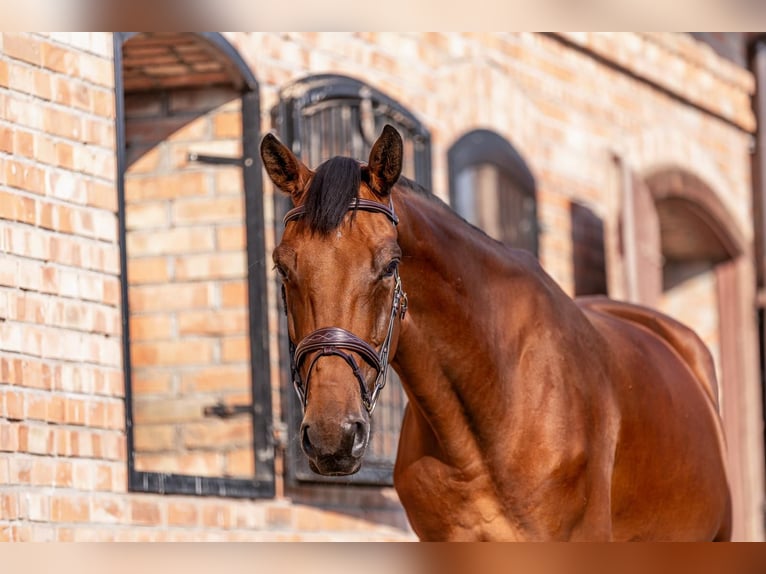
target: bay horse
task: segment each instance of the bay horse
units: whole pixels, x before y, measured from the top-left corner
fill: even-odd
[[[694,332],[668,317],[646,308],[603,298],[571,299],[530,254],[498,243],[464,220],[436,197],[402,175],[403,142],[397,130],[387,125],[372,147],[367,164],[345,157],[334,157],[311,170],[270,133],[263,138],[260,157],[275,186],[293,199],[281,240],[272,255],[283,284],[293,381],[304,409],[299,438],[312,470],[327,476],[358,472],[369,439],[370,419],[390,361],[400,378],[408,399],[394,471],[394,485],[413,530],[421,540],[616,540],[727,540],[731,533],[731,503],[724,462],[724,440],[718,412],[717,386],[711,355]]]

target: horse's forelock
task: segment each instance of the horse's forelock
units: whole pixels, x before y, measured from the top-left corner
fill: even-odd
[[[346,214],[350,203],[358,197],[359,189],[361,182],[361,166],[356,160],[346,157],[333,157],[320,165],[316,170],[315,175],[307,193],[305,204],[305,216],[312,231],[322,234],[326,234],[338,227]]]

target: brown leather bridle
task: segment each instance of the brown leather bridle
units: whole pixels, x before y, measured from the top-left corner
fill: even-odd
[[[359,384],[362,402],[370,416],[374,409],[380,392],[386,384],[390,347],[397,315],[403,320],[407,310],[407,297],[402,288],[401,280],[397,267],[394,272],[395,286],[387,333],[379,353],[366,342],[351,332],[339,327],[322,327],[307,335],[296,346],[288,335],[292,382],[303,408],[306,408],[309,380],[314,367],[319,358],[332,355],[343,358],[350,367]],[[359,198],[351,202],[348,211],[358,210],[385,214],[394,225],[398,225],[398,219],[393,210],[393,205],[388,206],[372,201]],[[375,386],[370,394],[356,359],[346,350],[357,354],[376,370]],[[303,205],[289,210],[284,219],[284,225],[303,216],[305,212]],[[309,353],[316,353],[309,366],[304,385],[300,373],[301,365]],[[282,295],[286,316],[287,308],[285,289],[283,284]]]

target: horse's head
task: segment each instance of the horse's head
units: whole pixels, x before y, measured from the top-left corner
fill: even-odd
[[[327,475],[351,474],[358,470],[369,440],[370,416],[385,377],[389,355],[395,353],[400,321],[406,308],[406,298],[401,289],[398,267],[401,256],[390,194],[401,172],[403,148],[401,137],[394,128],[387,126],[372,148],[367,166],[349,158],[332,158],[312,172],[272,135],[264,136],[260,152],[267,172],[277,188],[291,196],[295,208],[286,214],[283,238],[273,253],[274,264],[282,279],[289,334],[293,381],[304,408],[300,434],[302,447],[313,471]]]

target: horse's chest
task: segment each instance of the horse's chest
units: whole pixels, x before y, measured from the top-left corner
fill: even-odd
[[[397,474],[396,489],[414,530],[422,540],[491,540],[495,539],[510,540],[518,539],[518,533],[513,529],[486,479],[479,478],[469,481],[461,479],[457,472],[434,458],[424,457]]]

